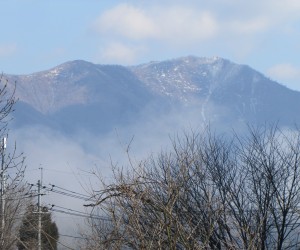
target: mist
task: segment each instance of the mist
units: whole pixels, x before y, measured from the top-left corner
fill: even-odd
[[[35,125],[20,127],[11,130],[8,146],[10,151],[16,142],[17,152],[23,152],[26,158],[25,162],[27,166],[25,177],[26,181],[31,184],[36,184],[38,180],[42,179],[43,185],[51,189],[51,185],[85,195],[90,195],[92,190],[101,190],[101,184],[95,172],[99,173],[108,182],[112,180],[112,166],[127,168],[131,164],[136,165],[151,155],[155,155],[162,151],[167,151],[171,149],[173,139],[192,132],[200,133],[208,126],[223,133],[232,132],[232,127],[225,123],[218,123],[219,119],[213,112],[219,108],[207,102],[204,118],[199,106],[189,107],[175,107],[165,112],[160,112],[152,108],[146,109],[138,119],[131,118],[132,122],[124,126],[112,126],[110,132],[95,134],[82,128],[72,135],[63,132],[46,126]],[[43,205],[50,207],[62,207],[88,213],[83,205],[90,202],[69,197],[46,191],[42,197]],[[61,235],[78,236],[79,229],[84,227],[84,218],[53,212],[52,215]],[[73,240],[67,237],[63,237],[59,240],[64,244],[75,247]],[[234,125],[236,129],[245,126],[238,122]],[[231,112],[223,109],[223,116]]]

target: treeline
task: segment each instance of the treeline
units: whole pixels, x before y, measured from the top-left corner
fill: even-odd
[[[108,182],[102,181],[103,188],[91,194],[99,201],[87,205],[94,207],[94,213],[106,214],[110,221],[89,219],[90,231],[86,234],[83,249],[299,249],[300,217],[300,130],[283,132],[275,126],[262,129],[249,128],[248,134],[242,136],[234,135],[230,138],[223,136],[217,136],[208,130],[202,134],[191,133],[173,141],[173,148],[168,152],[163,152],[158,156],[153,156],[130,169],[114,168],[114,178]]]

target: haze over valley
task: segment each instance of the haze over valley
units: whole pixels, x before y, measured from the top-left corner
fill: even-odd
[[[182,238],[187,221],[202,225],[209,221],[216,225],[216,233],[206,241],[198,231],[194,241],[189,239],[176,242],[176,247],[191,244],[181,249],[196,249],[194,243],[201,247],[211,240],[222,243],[222,247],[210,247],[227,249],[229,245],[236,249],[243,249],[262,242],[261,235],[268,235],[268,247],[276,246],[273,231],[256,235],[262,231],[258,225],[274,228],[274,222],[299,221],[300,217],[288,220],[277,217],[278,201],[288,200],[282,190],[289,190],[290,179],[300,183],[300,172],[290,170],[289,166],[297,166],[300,147],[300,65],[299,58],[300,0],[256,0],[245,2],[233,0],[203,1],[188,0],[142,1],[63,1],[11,0],[2,2],[0,50],[0,68],[3,73],[0,82],[0,134],[7,139],[7,149],[1,137],[2,169],[0,181],[0,249],[4,248],[4,226],[1,219],[5,203],[18,199],[4,196],[12,189],[24,182],[29,191],[22,188],[17,192],[24,201],[32,199],[33,207],[50,211],[58,227],[59,241],[58,249],[79,249],[79,245],[94,235],[83,235],[94,227],[86,223],[88,219],[112,220],[113,214],[103,207],[121,200],[120,204],[142,204],[142,211],[149,211],[139,225],[128,223],[132,213],[122,207],[114,206],[125,219],[114,235],[102,228],[94,245],[88,249],[118,249],[114,242],[106,247],[97,245],[101,236],[111,239],[120,238],[121,245],[129,239],[137,239],[138,235],[125,235],[132,230],[144,224],[147,232],[161,232],[149,238],[155,239],[150,245],[147,237],[136,241],[136,250],[141,248],[140,242],[155,249],[172,248],[171,243],[161,243],[169,236],[163,232],[169,225],[155,219],[162,218],[171,211],[176,215],[170,219],[181,218],[183,224],[176,224],[180,234],[170,240]],[[245,198],[245,207],[227,210],[239,186],[245,192],[243,197],[254,197],[247,187],[261,187],[259,194],[265,194],[265,190],[280,193],[272,196],[266,214],[257,214],[259,205]],[[213,206],[208,208],[197,207],[205,198],[200,192],[191,207],[186,207],[193,199],[194,191],[210,186],[215,180],[218,159],[225,171],[219,176],[233,188],[230,197],[212,190],[222,182],[214,183],[208,194],[218,194],[209,200]],[[237,228],[219,222],[226,220],[240,225],[238,219],[226,217],[236,211],[245,211],[241,218],[248,218],[249,223],[241,234],[248,233],[245,245],[239,245],[244,239],[231,235],[218,239],[219,232],[238,232]],[[162,216],[153,204],[162,205],[169,191],[169,176],[172,183],[185,184],[177,194],[184,194],[175,206]],[[270,156],[269,163],[273,158],[278,171],[270,180],[280,180],[278,189],[259,179],[266,176],[263,167],[265,155]],[[33,219],[36,211],[23,208],[16,211],[18,221],[9,233],[9,239],[21,242],[18,229],[26,211]],[[11,164],[10,158],[15,151],[25,157],[24,169],[4,163],[4,157]],[[279,231],[278,236],[292,243],[300,234],[300,225],[299,230],[285,237]],[[292,198],[300,207],[300,184],[294,184],[293,188],[299,190]],[[201,209],[190,213],[193,219],[180,212],[195,208]],[[290,209],[281,214],[293,217],[299,214]],[[267,224],[250,219],[260,217],[269,219]],[[198,219],[210,214],[219,215],[221,219],[209,218]],[[192,225],[187,235],[193,235],[197,226]],[[40,184],[40,202],[37,198],[38,180]],[[6,99],[12,92],[17,100],[15,106],[13,98]],[[216,143],[206,144],[204,137],[210,142],[219,139]],[[218,213],[214,205],[223,205]],[[13,179],[16,171],[22,178]],[[284,173],[295,173],[294,179]],[[95,205],[102,197],[105,203]],[[204,178],[198,175],[205,168]],[[252,148],[258,142],[262,143],[258,148]],[[185,162],[191,171],[185,172]],[[228,204],[219,204],[220,200],[228,201]],[[249,140],[255,134],[257,140]],[[286,225],[286,233],[292,226]],[[163,176],[164,172],[175,175]],[[258,167],[255,171],[248,166]],[[121,172],[119,180],[115,175]],[[166,172],[165,166],[172,168]],[[153,195],[151,199],[144,193]],[[199,139],[201,143],[193,145]],[[248,164],[253,159],[254,165]],[[194,170],[201,165],[202,169]]]

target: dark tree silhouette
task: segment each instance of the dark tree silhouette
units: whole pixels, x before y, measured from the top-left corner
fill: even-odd
[[[19,231],[19,239],[18,248],[19,250],[32,249],[32,250],[37,249],[38,243],[38,214],[36,210],[32,204],[28,208]],[[56,223],[52,221],[51,213],[47,212],[43,212],[41,218],[42,223],[41,236],[41,242],[43,250],[57,250],[57,242],[59,237],[58,230]]]

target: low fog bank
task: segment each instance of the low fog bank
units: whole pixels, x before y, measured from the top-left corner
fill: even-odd
[[[208,110],[204,118],[199,109],[182,108],[172,110],[166,114],[160,115],[145,113],[143,117],[130,125],[121,127],[112,127],[109,133],[103,134],[92,134],[83,128],[71,136],[45,126],[28,126],[16,129],[11,131],[9,141],[10,151],[16,141],[18,152],[23,152],[26,157],[26,179],[29,183],[36,184],[41,177],[41,167],[43,171],[43,185],[48,187],[52,185],[81,194],[88,195],[92,189],[101,189],[100,181],[93,173],[98,171],[108,182],[112,176],[112,165],[126,167],[131,163],[135,164],[151,155],[170,149],[173,138],[180,138],[183,134],[192,132],[200,133],[208,126],[221,133],[232,133],[233,128],[238,131],[246,128],[244,123],[238,122],[233,126],[223,123],[217,123],[217,118],[208,116]],[[45,191],[42,197],[43,204],[49,207],[53,205],[88,213],[83,206],[87,201],[69,197],[51,192]],[[84,227],[84,218],[53,212],[53,216],[58,226],[60,234],[73,236],[77,236],[80,226]],[[73,238],[61,237],[61,241],[65,244],[75,244]]]

